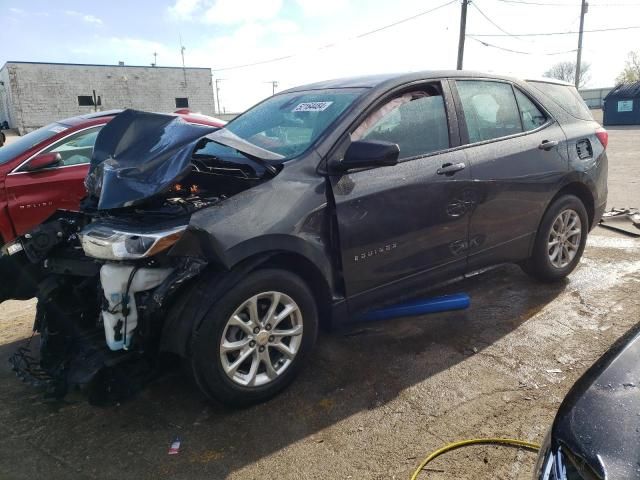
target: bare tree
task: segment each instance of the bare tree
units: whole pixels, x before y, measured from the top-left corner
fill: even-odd
[[[544,76],[565,81],[569,83],[575,84],[576,65],[575,62],[567,61],[563,61],[555,64],[544,73]],[[579,83],[579,86],[582,87],[587,83],[590,78],[589,70],[590,71],[591,64],[586,62],[582,62],[581,67]]]
[[[625,63],[625,67],[616,79],[616,84],[627,83],[632,83],[640,81],[640,51],[632,51],[628,53],[626,62]]]

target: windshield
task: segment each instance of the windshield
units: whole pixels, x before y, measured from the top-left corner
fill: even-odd
[[[53,123],[25,135],[7,145],[0,147],[0,165],[5,164],[36,145],[69,128],[67,126],[57,123]]]
[[[296,157],[308,149],[329,126],[342,114],[363,91],[363,89],[330,89],[288,93],[274,96],[254,107],[221,129],[207,136],[216,142],[265,160],[276,161],[283,161]],[[194,154],[207,154],[197,150]]]

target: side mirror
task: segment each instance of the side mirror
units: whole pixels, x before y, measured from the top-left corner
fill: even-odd
[[[62,156],[58,153],[44,153],[39,155],[38,155],[29,161],[25,168],[28,171],[35,171],[49,167],[55,166],[62,161]]]
[[[387,141],[367,140],[352,142],[345,153],[343,160],[337,166],[339,170],[346,171],[354,169],[397,165],[400,151],[398,145]]]

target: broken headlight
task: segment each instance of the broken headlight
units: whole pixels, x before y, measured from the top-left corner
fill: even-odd
[[[153,256],[169,248],[179,239],[186,228],[186,225],[159,231],[139,232],[121,231],[105,225],[91,224],[80,232],[80,237],[83,249],[86,255],[95,258],[106,260],[131,260]]]
[[[545,438],[541,446],[539,455],[534,472],[534,480],[586,480],[586,478],[597,478],[594,476],[584,477],[580,472],[574,463],[565,453],[561,447],[555,449],[551,447],[550,431]]]
[[[546,434],[540,448],[536,464],[534,470],[534,480],[549,480],[554,459],[553,458],[553,453],[551,449],[551,429],[549,429]]]

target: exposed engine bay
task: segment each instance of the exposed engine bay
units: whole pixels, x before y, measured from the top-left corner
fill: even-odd
[[[18,376],[45,389],[48,395],[59,399],[75,386],[87,390],[91,401],[97,404],[121,400],[130,395],[155,374],[162,330],[168,302],[184,284],[203,271],[208,262],[195,252],[185,255],[168,253],[184,234],[193,213],[215,205],[272,177],[275,169],[237,151],[230,160],[206,152],[212,141],[205,136],[212,128],[188,124],[176,117],[126,110],[104,127],[97,139],[86,184],[88,193],[79,212],[58,211],[53,217],[16,242],[9,254],[0,257],[3,271],[18,269],[25,273],[12,292],[3,292],[1,299],[38,297],[34,331],[40,334],[38,347],[31,340],[13,355],[11,362]]]

